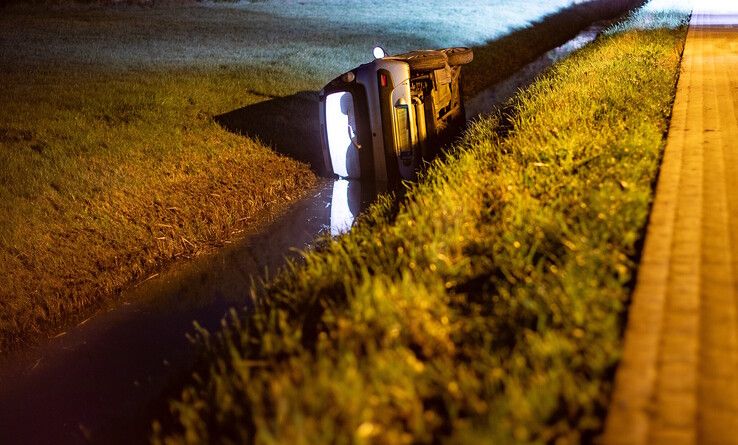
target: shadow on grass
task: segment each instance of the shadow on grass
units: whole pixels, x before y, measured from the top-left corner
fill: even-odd
[[[489,43],[474,48],[474,61],[463,69],[464,97],[469,98],[513,75],[518,70],[537,59],[541,54],[558,47],[577,36],[579,32],[598,21],[617,19],[630,10],[643,4],[646,0],[593,0],[576,4],[549,15],[525,28],[513,32]],[[216,116],[214,120],[229,131],[258,139],[270,145],[278,152],[310,165],[317,174],[324,176],[331,175],[325,168],[321,150],[321,140],[318,111],[318,92],[303,91],[293,95],[268,100],[241,108]]]
[[[317,174],[325,176],[329,175],[324,165],[321,148],[321,140],[319,118],[319,100],[317,92],[304,91],[293,95],[268,100],[234,110],[214,117],[216,122],[229,131],[258,139],[274,148],[277,152],[291,157],[299,161],[307,163]]]

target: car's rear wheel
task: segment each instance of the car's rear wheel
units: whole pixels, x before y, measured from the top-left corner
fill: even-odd
[[[470,48],[464,47],[455,47],[438,50],[444,53],[447,57],[449,66],[453,66],[464,65],[470,63],[473,59],[473,52]]]
[[[411,70],[418,71],[430,71],[444,68],[449,60],[443,51],[433,50],[417,50],[394,56],[391,58],[405,61],[409,65]]]

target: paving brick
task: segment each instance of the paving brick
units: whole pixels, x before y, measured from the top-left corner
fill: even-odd
[[[672,118],[636,286],[633,294],[622,360],[617,372],[614,392],[602,440],[602,445],[701,444],[738,444],[738,27],[730,24],[707,26],[721,18],[705,11],[711,1],[697,3],[690,24]]]

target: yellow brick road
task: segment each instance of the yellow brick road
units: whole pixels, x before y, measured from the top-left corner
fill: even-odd
[[[729,14],[707,1],[697,1],[690,23],[670,129],[625,336],[624,355],[619,367],[603,440],[604,445],[711,444],[738,444],[738,195],[738,14]]]

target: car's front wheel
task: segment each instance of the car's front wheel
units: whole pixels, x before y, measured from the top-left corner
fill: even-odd
[[[470,63],[473,59],[473,52],[470,48],[464,47],[455,47],[438,50],[444,53],[447,57],[449,66],[455,66],[464,65]]]
[[[401,60],[407,63],[412,71],[431,71],[444,68],[448,64],[448,59],[446,55],[443,51],[433,50],[418,50],[394,56],[391,57],[397,60]]]

